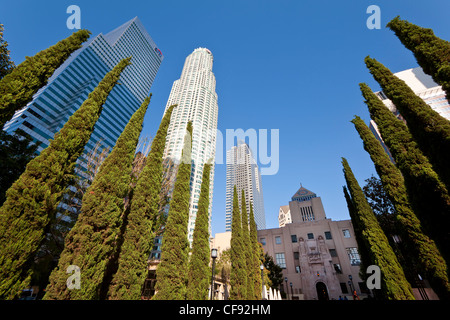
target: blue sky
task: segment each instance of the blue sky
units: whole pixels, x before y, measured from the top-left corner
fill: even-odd
[[[363,60],[368,54],[396,72],[418,66],[413,56],[384,25],[397,15],[421,26],[432,28],[439,37],[450,41],[449,2],[444,0],[412,1],[397,0],[323,1],[246,0],[210,1],[137,1],[133,0],[85,1],[12,1],[0,0],[0,22],[5,25],[5,38],[9,43],[12,59],[18,64],[24,59],[68,36],[73,32],[66,27],[68,5],[76,4],[81,8],[81,27],[90,30],[94,36],[100,33],[107,33],[137,15],[165,57],[152,88],[152,102],[146,116],[143,135],[154,135],[159,124],[173,81],[179,78],[186,57],[197,47],[206,47],[212,51],[219,99],[219,114],[218,127],[224,134],[226,129],[280,129],[279,170],[276,175],[262,176],[267,228],[276,228],[279,206],[286,205],[301,184],[322,198],[327,217],[335,220],[350,219],[341,187],[345,184],[340,157],[346,157],[361,185],[375,172],[372,162],[363,148],[361,140],[350,121],[357,114],[368,123],[369,117],[357,83],[367,82],[374,91],[380,89],[365,67]],[[212,220],[212,233],[225,232],[225,165],[219,163],[216,168]],[[373,4],[381,8],[381,30],[370,30],[366,27],[367,7]]]

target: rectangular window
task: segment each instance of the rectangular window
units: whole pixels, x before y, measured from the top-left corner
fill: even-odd
[[[291,235],[291,239],[292,243],[297,243],[297,236],[295,235]]]
[[[300,273],[301,271],[300,266],[295,266],[296,273]]]
[[[337,257],[337,254],[336,249],[329,249],[329,250],[331,257]]]
[[[276,236],[275,239],[275,243],[278,244],[282,244],[281,237],[280,236]]]
[[[331,232],[330,231],[326,231],[325,233],[325,237],[327,240],[331,240],[332,239]]]
[[[313,233],[308,233],[307,235],[308,239],[314,239],[314,237]]]
[[[286,268],[285,255],[284,253],[276,253],[275,256],[277,265],[284,269]]]
[[[341,274],[342,274],[342,270],[340,264],[336,263],[338,264],[335,264],[333,265],[336,272],[336,273]]]
[[[299,258],[299,252],[294,252],[294,259],[298,260]]]
[[[348,293],[348,289],[346,284],[345,282],[341,282],[340,284],[341,290],[343,294],[347,294]]]
[[[360,257],[356,247],[351,247],[353,248],[346,248],[347,253],[351,264],[352,266],[356,266],[360,265],[361,261],[360,262]]]
[[[260,242],[262,245],[266,245],[266,239],[264,238],[260,238]]]
[[[350,231],[348,229],[344,229],[342,230],[344,238],[350,238]]]

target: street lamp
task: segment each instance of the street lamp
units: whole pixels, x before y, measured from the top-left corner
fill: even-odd
[[[215,299],[214,298],[214,278],[215,264],[215,260],[217,257],[217,249],[213,248],[211,251],[211,258],[213,259],[212,266],[212,272],[211,289],[211,300]]]
[[[287,283],[288,279],[286,276],[284,279],[286,283],[286,293],[288,297],[288,287]]]
[[[264,266],[262,263],[260,266],[261,271],[262,285],[262,300],[265,300],[266,299],[265,295],[265,291],[264,276],[263,272],[264,268]]]
[[[292,282],[290,282],[291,292],[291,301],[293,298],[293,286]]]

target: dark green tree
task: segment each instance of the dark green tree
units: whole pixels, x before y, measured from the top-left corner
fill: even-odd
[[[245,192],[242,188],[241,197],[241,214],[242,224],[241,222],[242,230],[243,247],[244,251],[242,253],[244,256],[246,268],[247,277],[246,300],[250,300],[254,298],[254,281],[252,269],[254,257],[252,244],[250,238],[249,221],[249,217],[247,213],[247,207],[245,195]]]
[[[83,197],[80,214],[75,224],[66,237],[64,249],[61,254],[57,266],[51,274],[44,299],[49,300],[86,300],[101,299],[101,289],[110,264],[112,263],[118,240],[123,219],[125,198],[128,194],[131,180],[132,166],[136,148],[143,125],[143,120],[150,101],[148,96],[138,110],[133,114],[125,128],[117,140],[113,150],[103,162],[89,187]],[[75,265],[80,268],[83,279],[80,290],[72,290],[66,286],[67,275],[66,271],[69,265]]]
[[[279,290],[283,283],[283,279],[284,279],[282,271],[282,269],[279,265],[275,263],[272,256],[270,256],[267,252],[264,254],[264,258],[263,263],[264,267],[268,272],[268,277],[270,281],[269,285],[265,280],[265,284],[268,288],[269,286],[273,289],[275,289]]]
[[[262,286],[261,279],[261,273],[260,266],[261,264],[258,253],[260,248],[257,236],[257,227],[255,222],[253,209],[253,205],[250,201],[250,224],[249,222],[250,230],[250,239],[253,256],[252,261],[250,268],[251,271],[249,277],[250,280],[253,284],[253,296],[248,299],[257,300],[261,299],[261,290]]]
[[[7,47],[8,47],[8,43],[4,40],[3,36],[4,30],[4,25],[0,23],[0,80],[6,75],[10,73],[15,67],[15,66],[14,62],[10,59],[10,52]]]
[[[192,248],[192,252],[189,263],[188,277],[187,296],[187,300],[207,300],[208,296],[208,290],[210,282],[210,270],[209,266],[210,258],[209,231],[209,217],[210,175],[211,163],[204,164],[201,190],[198,205],[198,209],[193,236]]]
[[[450,163],[450,122],[434,110],[423,100],[413,92],[404,81],[396,77],[390,70],[374,59],[366,57],[365,62],[375,80],[379,83],[387,97],[393,102],[402,116],[406,121],[409,131],[419,147],[428,159],[449,190],[450,187],[450,168],[448,164]]]
[[[48,80],[57,68],[76,50],[82,47],[82,43],[89,38],[90,32],[86,30],[79,30],[67,38],[31,57],[26,57],[25,61],[20,64],[0,80],[0,129],[3,128],[4,124],[11,119],[15,112],[23,107],[32,100],[33,95],[42,87],[46,85]]]
[[[154,139],[144,167],[141,172],[132,193],[132,197],[125,230],[117,264],[117,269],[109,286],[108,298],[116,300],[139,300],[141,297],[142,289],[148,270],[148,266],[147,261],[151,251],[155,235],[155,221],[158,215],[159,205],[159,196],[161,188],[163,171],[162,164],[167,132],[174,106],[169,107],[164,116]]]
[[[187,132],[184,139],[184,145],[172,196],[166,225],[163,236],[161,252],[161,261],[156,271],[156,293],[153,297],[154,300],[182,300],[186,299],[188,274],[189,250],[189,244],[187,235],[188,229],[189,212],[190,190],[192,131],[192,121],[187,124]]]
[[[404,274],[403,270],[396,257],[387,239],[367,201],[346,159],[342,158],[343,169],[346,182],[352,201],[355,224],[361,232],[361,241],[368,250],[370,262],[366,262],[380,267],[381,275],[381,290],[386,299],[393,300],[414,300],[411,287]]]
[[[74,180],[74,169],[78,158],[83,152],[101,112],[106,99],[118,80],[123,69],[130,64],[129,59],[124,59],[109,73],[104,78],[75,113],[70,118],[50,143],[40,154],[28,163],[25,171],[7,192],[7,198],[0,210],[0,298],[14,298],[18,292],[29,284],[31,274],[30,266],[34,256],[45,238],[45,234],[50,224],[54,219],[57,207],[66,189]]]
[[[245,300],[247,296],[247,266],[244,252],[245,252],[243,236],[241,216],[239,206],[239,201],[236,186],[234,186],[232,220],[232,231],[230,244],[231,250],[231,267],[230,284],[231,286],[230,299],[235,300]]]
[[[360,84],[361,91],[369,110],[371,117],[377,125],[382,138],[389,150],[396,163],[397,168],[401,171],[412,208],[412,209],[419,219],[426,234],[435,241],[441,253],[448,263],[449,251],[448,244],[450,240],[449,231],[446,226],[450,223],[449,219],[450,205],[450,198],[446,187],[439,178],[429,161],[423,154],[418,147],[405,124],[395,116],[371,90],[366,84]]]
[[[387,25],[396,35],[404,46],[413,53],[418,63],[426,74],[430,75],[436,83],[440,84],[447,95],[447,99],[450,100],[450,42],[439,38],[435,35],[432,29],[420,27],[405,20],[401,20],[398,16],[390,21]]]
[[[400,235],[407,244],[410,260],[406,263],[410,265],[412,260],[420,265],[420,272],[425,274],[435,290],[439,294],[441,298],[448,296],[450,288],[448,282],[446,263],[433,240],[428,237],[424,232],[420,221],[413,211],[409,200],[403,177],[400,171],[390,160],[384,149],[361,118],[356,116],[352,121],[363,142],[364,148],[369,154],[374,164],[383,186],[383,189],[395,209],[395,215],[397,228]]]

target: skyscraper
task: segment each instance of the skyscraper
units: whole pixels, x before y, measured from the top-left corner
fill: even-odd
[[[103,107],[102,113],[86,146],[84,155],[78,159],[79,169],[87,170],[86,159],[88,153],[100,145],[100,149],[108,148],[110,152],[132,115],[139,107],[149,92],[163,58],[162,54],[138,18],[136,17],[105,35],[101,33],[89,41],[81,48],[72,54],[62,66],[56,70],[46,86],[40,89],[29,104],[15,113],[14,117],[3,127],[10,134],[19,128],[31,135],[34,141],[40,143],[38,153],[49,145],[49,141],[62,127],[69,118],[79,107],[101,80],[121,59],[132,56],[132,64],[125,69],[120,78],[120,85],[115,86]]]
[[[446,119],[450,120],[450,105],[446,98],[445,93],[439,85],[435,83],[431,77],[423,72],[422,68],[419,67],[415,68],[409,69],[393,74],[402,80],[421,98],[434,110]],[[392,101],[386,97],[384,93],[381,91],[376,93],[390,111],[394,113],[399,119],[404,120]],[[369,126],[375,137],[379,140],[393,163],[394,161],[387,147],[384,143],[378,130],[376,123],[372,119]]]
[[[241,207],[241,198],[242,190],[244,190],[245,196],[247,203],[247,212],[250,213],[250,203],[252,203],[254,212],[255,222],[259,231],[266,228],[261,175],[257,164],[248,145],[242,141],[238,141],[238,144],[227,151],[226,160],[226,166],[227,170],[226,177],[226,231],[231,231],[232,214],[233,206],[233,192],[235,184],[239,198],[239,204]]]
[[[209,214],[211,218],[216,139],[218,115],[218,97],[215,91],[216,81],[212,71],[213,63],[213,56],[210,50],[203,48],[197,48],[187,57],[180,78],[174,82],[167,102],[166,111],[173,103],[179,106],[173,110],[167,136],[164,158],[169,158],[175,162],[180,161],[187,124],[191,120],[193,125],[192,146],[191,194],[188,233],[188,239],[192,243],[202,179],[203,166],[206,162],[211,161],[210,192]]]

